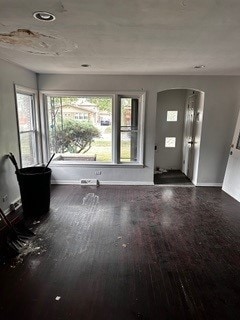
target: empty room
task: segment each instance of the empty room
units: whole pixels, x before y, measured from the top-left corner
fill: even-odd
[[[96,0],[0,1],[0,320],[93,320],[170,319],[238,319],[240,315],[240,103],[240,1],[206,0],[146,0],[122,1]]]

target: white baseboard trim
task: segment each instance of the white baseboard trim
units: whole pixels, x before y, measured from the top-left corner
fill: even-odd
[[[10,207],[8,208],[5,210],[4,209],[4,214],[7,215],[11,212]]]
[[[178,187],[185,188],[192,188],[196,187],[196,186],[192,184],[193,185],[188,184],[190,185],[184,184],[156,184],[153,186],[160,188],[169,187],[173,188],[172,187],[180,188]]]
[[[122,186],[133,185],[137,186],[140,185],[153,186],[154,184],[153,182],[137,181],[99,181],[99,185],[124,185]],[[56,185],[81,185],[80,182],[80,180],[53,180],[52,179],[51,184]],[[222,183],[196,183],[198,184],[192,186],[201,187],[222,187]],[[161,187],[168,186],[168,187],[171,185],[154,185],[157,186],[163,186]],[[178,185],[174,185],[174,184],[171,186],[180,186]],[[184,186],[187,187],[187,185],[182,185],[184,188]],[[191,184],[190,187],[192,187]]]
[[[137,181],[99,181],[99,185],[136,185],[134,186],[142,185],[146,185],[153,186],[154,184],[153,182]],[[53,180],[52,179],[51,184],[56,185],[81,185],[80,182],[80,180]]]
[[[80,185],[80,180],[51,180],[51,184],[54,185]]]
[[[141,185],[145,185],[152,186],[155,184],[152,182],[136,181],[99,181],[100,185],[127,185],[125,186],[130,185],[134,185],[136,186]]]
[[[222,187],[222,183],[197,183],[196,186],[200,186],[198,187],[202,186],[205,187],[203,186],[208,187]]]

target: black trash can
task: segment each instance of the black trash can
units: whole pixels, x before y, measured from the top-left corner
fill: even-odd
[[[27,216],[33,216],[40,215],[44,214],[48,212],[50,207],[50,194],[51,176],[51,172],[52,172],[50,168],[38,167],[25,167],[27,168],[19,169],[16,173],[20,189],[21,198],[22,200],[23,214]]]

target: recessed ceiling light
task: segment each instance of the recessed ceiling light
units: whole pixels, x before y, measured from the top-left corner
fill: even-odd
[[[48,12],[42,11],[38,11],[33,13],[33,17],[38,20],[45,21],[54,21],[56,18],[53,14]]]
[[[205,68],[205,65],[197,65],[193,67],[196,69],[200,69]]]
[[[91,66],[88,64],[83,64],[82,63],[81,67],[87,68]]]

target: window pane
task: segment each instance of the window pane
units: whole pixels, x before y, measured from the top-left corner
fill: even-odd
[[[137,160],[137,132],[121,132],[121,136],[120,149],[121,150],[120,157],[120,161],[123,162],[136,162]]]
[[[20,143],[21,151],[22,167],[25,167],[33,165],[37,163],[36,158],[36,149],[35,136],[34,132],[28,132],[24,133],[20,133]]]
[[[32,105],[32,96],[30,95],[17,93],[17,103],[18,115],[19,131],[28,131],[33,129],[33,124]]]
[[[132,102],[130,98],[121,98],[121,126],[130,126],[131,124],[131,102]]]
[[[166,137],[165,140],[165,147],[168,148],[175,148],[176,144],[176,137]]]
[[[112,97],[107,97],[73,96],[71,97],[48,97],[48,111],[49,127],[50,149],[51,153],[55,152],[56,154],[55,160],[66,160],[89,161],[108,162],[112,162]]]
[[[178,111],[167,111],[167,121],[170,122],[176,122],[178,117]]]

